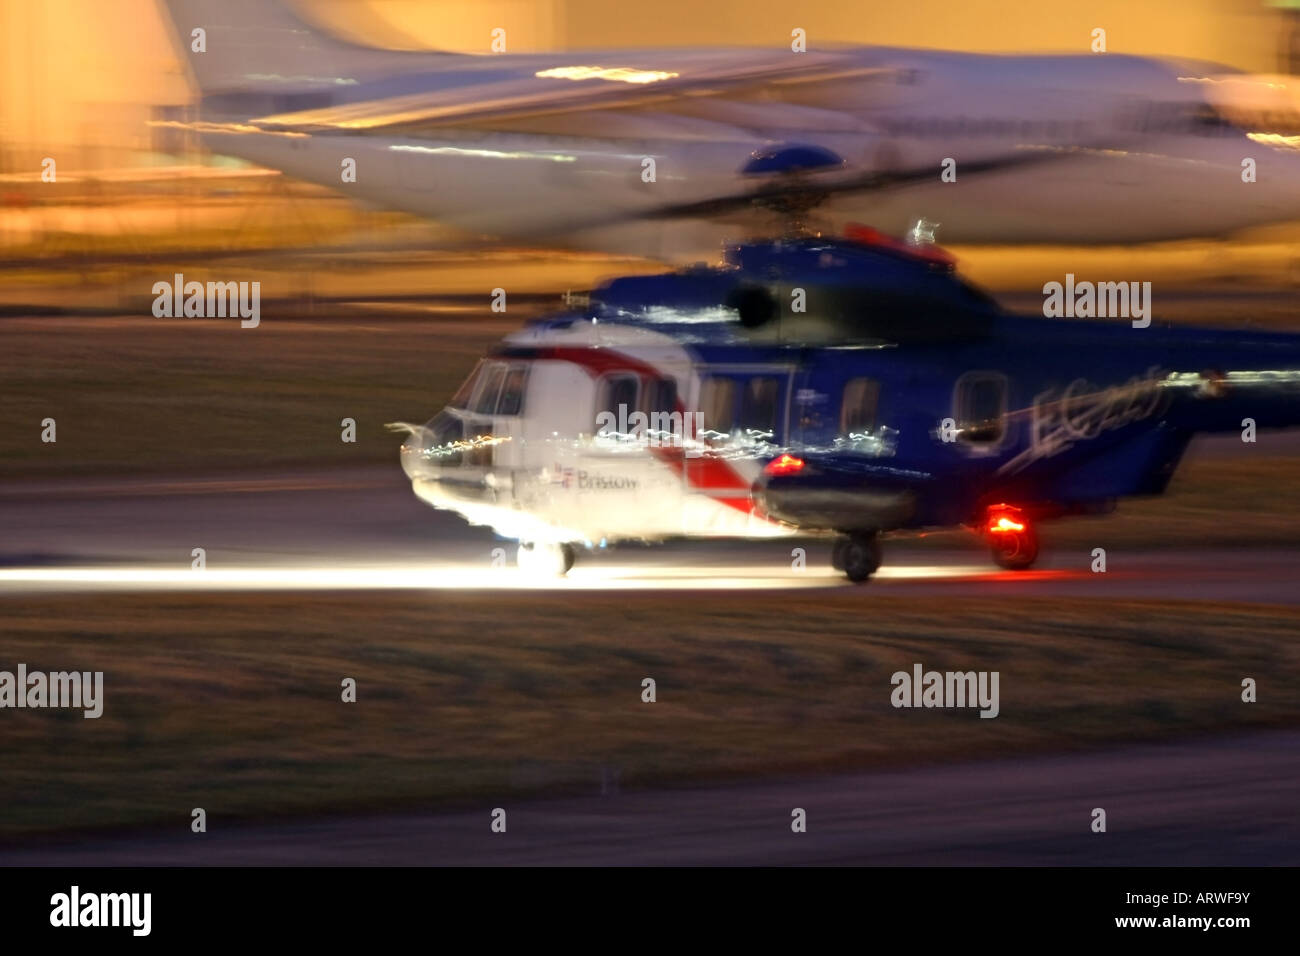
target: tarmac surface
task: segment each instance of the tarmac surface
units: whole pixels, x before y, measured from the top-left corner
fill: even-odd
[[[852,587],[829,567],[829,541],[677,541],[654,547],[631,545],[580,554],[577,565],[565,579],[529,577],[513,568],[515,544],[419,502],[395,462],[393,466],[222,478],[62,480],[0,483],[0,594],[71,591],[342,590],[426,589],[721,590]],[[1300,603],[1296,581],[1300,552],[1289,550],[1168,549],[1109,553],[1107,574],[1092,574],[1089,551],[1049,550],[1031,572],[1003,572],[996,568],[979,542],[957,537],[941,548],[906,540],[885,542],[885,565],[867,587],[871,593],[973,595],[1010,585],[1027,595]],[[792,570],[793,547],[806,548],[806,569]],[[206,570],[193,570],[193,548],[205,549]]]
[[[806,779],[646,792],[620,792],[612,781],[600,795],[488,805],[451,813],[410,813],[229,826],[210,818],[208,833],[192,834],[185,819],[174,832],[52,842],[0,851],[0,866],[375,865],[997,865],[1294,866],[1300,862],[1300,733],[1287,731],[1116,748],[1079,754],[1010,758]],[[493,810],[505,810],[506,832],[491,831]],[[806,811],[806,833],[792,831],[794,809]],[[1097,808],[1105,810],[1106,832],[1092,831]]]
[[[0,850],[0,865],[284,865],[599,864],[1297,865],[1300,859],[1300,731],[1272,732],[809,778],[621,793],[616,777],[603,782],[599,795],[491,804],[463,811],[304,819],[280,823],[226,825],[215,819],[205,835],[152,831],[86,839],[68,837]],[[631,546],[583,556],[567,579],[539,579],[493,564],[493,550],[514,545],[417,501],[396,463],[388,467],[204,478],[63,480],[0,483],[0,613],[6,597],[87,591],[316,590],[413,588],[618,590],[655,589],[660,591],[855,587],[829,568],[827,542],[809,542],[807,569],[791,570],[790,542],[675,542],[654,548]],[[1107,574],[1092,574],[1087,552],[1056,551],[1030,573],[1000,572],[974,539],[967,549],[887,542],[885,567],[862,591],[866,607],[873,595],[989,595],[1142,597],[1297,604],[1297,552],[1288,550],[1160,550],[1113,553]],[[507,833],[491,833],[490,812],[499,805],[508,812]],[[807,833],[791,832],[792,809],[807,810]],[[1106,810],[1107,833],[1091,832],[1093,809]],[[206,549],[207,569],[192,570],[191,548]]]

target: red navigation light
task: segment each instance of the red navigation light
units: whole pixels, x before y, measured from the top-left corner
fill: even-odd
[[[990,534],[1014,533],[1024,531],[1026,526],[1019,512],[1015,509],[1005,505],[989,508],[987,529]]]
[[[998,533],[1010,531],[1020,532],[1024,530],[1024,524],[1015,521],[1006,516],[1002,516],[997,518],[994,522],[990,524],[989,531],[993,533]]]
[[[804,460],[786,453],[769,462],[764,469],[767,474],[777,476],[793,474],[802,470],[805,466]]]

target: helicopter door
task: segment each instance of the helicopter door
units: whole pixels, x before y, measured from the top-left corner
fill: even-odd
[[[498,441],[494,448],[494,465],[499,468],[514,470],[524,465],[523,429],[523,416],[526,412],[525,402],[529,378],[530,364],[525,362],[513,362],[506,368],[496,405],[493,423],[493,435]]]
[[[802,448],[846,452],[877,457],[892,453],[894,430],[881,412],[882,390],[886,370],[881,363],[860,352],[852,361],[846,361],[846,354],[838,350],[820,350],[809,354],[792,401],[792,444]]]
[[[623,445],[645,451],[651,459],[670,466],[676,475],[680,475],[686,440],[694,438],[694,430],[684,421],[686,414],[679,406],[678,383],[676,377],[627,371],[603,375],[597,387],[598,417],[603,414],[607,423],[595,433],[606,447]]]
[[[680,514],[680,504],[689,489],[687,470],[689,456],[698,454],[698,438],[687,395],[675,376],[659,374],[648,378],[643,382],[642,407],[648,418],[647,435],[652,446],[650,451],[661,467],[667,469],[666,479],[671,485],[671,501],[665,500],[665,506]]]
[[[691,491],[729,502],[747,499],[763,463],[777,454],[790,433],[790,403],[794,368],[786,365],[754,365],[748,366],[710,367],[702,371],[697,405],[702,416],[702,440],[707,460],[686,460],[686,473]],[[720,458],[726,467],[716,467]]]
[[[703,425],[707,442],[711,447],[733,451],[751,450],[760,455],[764,448],[776,447],[786,440],[789,433],[789,403],[793,370],[786,366],[721,367],[706,369],[701,377],[698,406],[703,416]]]

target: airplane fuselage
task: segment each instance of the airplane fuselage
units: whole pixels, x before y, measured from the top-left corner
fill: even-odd
[[[899,235],[921,217],[940,223],[944,242],[1125,242],[1226,234],[1256,224],[1300,217],[1300,150],[1229,121],[1205,99],[1204,70],[1153,59],[1117,55],[999,56],[931,51],[867,48],[835,53],[858,74],[832,82],[640,107],[624,113],[598,109],[467,124],[351,120],[350,105],[397,92],[399,102],[450,87],[456,91],[564,87],[583,81],[551,76],[600,54],[475,58],[471,68],[424,71],[340,88],[309,101],[333,105],[258,121],[257,127],[208,127],[208,145],[378,205],[405,210],[472,233],[513,241],[641,254],[671,260],[696,259],[739,237],[739,219],[659,218],[655,210],[737,192],[737,171],[751,152],[776,143],[807,142],[835,151],[855,174],[933,168],[934,177],[895,188],[834,196],[823,212],[829,224],[860,220]],[[685,56],[707,56],[705,51],[621,52],[619,61],[671,71]],[[963,175],[968,164],[1036,152],[1048,161],[999,171]],[[219,99],[204,118],[229,118],[230,101]],[[340,177],[343,159],[355,161],[355,182]],[[717,56],[760,56],[762,51],[718,51]],[[775,64],[798,54],[773,52]]]

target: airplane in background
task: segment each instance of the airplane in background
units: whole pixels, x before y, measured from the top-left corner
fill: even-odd
[[[1300,426],[1300,336],[1169,326],[1140,321],[1071,320],[1009,314],[956,274],[951,257],[932,245],[907,245],[870,233],[831,239],[793,229],[782,239],[735,245],[722,266],[611,280],[592,292],[587,306],[527,324],[483,360],[447,406],[425,425],[393,424],[406,434],[400,460],[418,498],[520,542],[517,561],[522,569],[563,575],[581,550],[626,540],[662,541],[680,537],[756,538],[834,536],[832,564],[854,582],[866,581],[881,564],[881,535],[966,525],[987,539],[996,563],[1012,571],[1030,567],[1039,555],[1037,524],[1048,518],[1109,511],[1120,497],[1162,493],[1194,434]],[[792,148],[764,158],[790,178],[813,158]]]
[[[843,162],[813,171],[829,224],[867,220],[887,234],[901,234],[922,220],[941,223],[944,242],[1121,243],[1228,234],[1247,226],[1300,218],[1300,142],[1295,89],[1283,78],[1255,78],[1213,65],[1117,54],[995,55],[890,48],[621,50],[533,55],[476,55],[380,50],[347,43],[306,24],[279,0],[162,0],[202,98],[197,126],[210,149],[339,190],[361,201],[419,214],[492,241],[600,250],[678,261],[711,255],[753,222],[753,202],[767,186],[744,172],[754,154],[794,145],[833,151]],[[1252,159],[1255,182],[1243,181],[1244,161]],[[343,179],[348,160],[354,162],[355,182]],[[196,30],[203,30],[203,52],[194,51]]]

